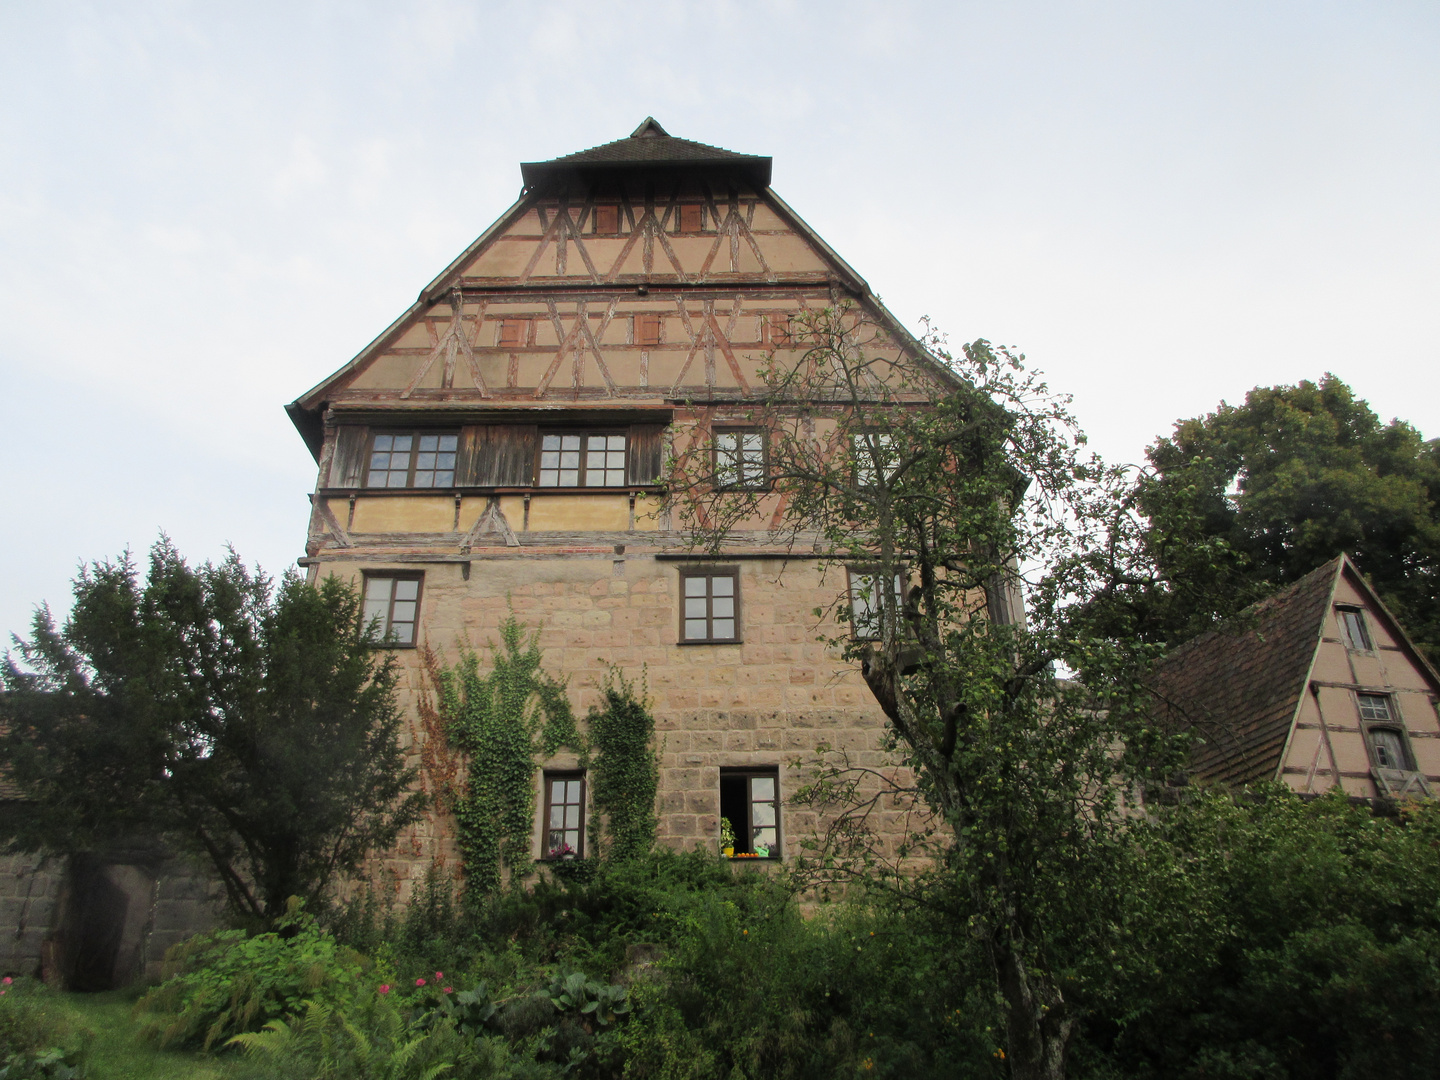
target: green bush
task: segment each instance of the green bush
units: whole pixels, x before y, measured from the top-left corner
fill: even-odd
[[[93,1035],[89,1031],[75,1026],[59,1007],[55,993],[33,979],[5,977],[0,984],[0,1080],[30,1080],[34,1078],[54,1078],[58,1080],[71,1080],[84,1075],[84,1064]]]
[[[1081,1059],[1099,1074],[1133,1077],[1277,1077],[1393,1080],[1434,1076],[1440,1047],[1440,807],[1428,802],[1387,818],[1337,795],[1306,802],[1285,789],[1270,788],[1243,800],[1212,792],[1161,813],[1137,845],[1128,910],[1115,914],[1129,926],[1134,958],[1121,958],[1114,983],[1091,1014]]]
[[[278,931],[249,936],[239,930],[219,931],[190,939],[167,953],[167,962],[178,966],[180,972],[143,996],[136,1004],[136,1014],[142,1018],[142,1033],[162,1045],[208,1050],[239,1033],[256,1031],[268,1022],[298,1015],[313,1001],[334,1004],[368,988],[369,979],[362,984],[362,975],[373,966],[364,956],[340,944],[297,905],[280,922]]]
[[[433,1080],[442,1075],[455,1075],[457,1064],[475,1075],[492,1075],[508,1056],[499,1040],[469,1040],[458,1034],[453,1024],[443,1023],[419,1032],[407,1023],[402,1005],[385,995],[369,994],[339,1006],[318,1000],[310,1001],[303,1012],[291,1018],[269,1020],[262,1031],[238,1034],[228,1042],[244,1049],[257,1068],[257,1077],[280,1080]]]

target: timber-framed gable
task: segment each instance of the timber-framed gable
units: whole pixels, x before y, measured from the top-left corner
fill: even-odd
[[[583,709],[607,665],[645,666],[661,735],[660,839],[674,846],[713,842],[722,812],[721,777],[767,792],[733,804],[758,820],[774,811],[780,823],[753,824],[773,860],[816,825],[784,798],[795,782],[787,761],[823,741],[875,764],[886,761],[883,717],[862,681],[818,640],[814,613],[846,587],[820,562],[770,536],[764,516],[729,539],[719,561],[692,553],[663,500],[666,462],[680,454],[727,455],[736,477],[763,485],[764,439],[747,426],[766,392],[766,364],[795,362],[805,350],[806,321],[826,308],[847,307],[872,332],[867,349],[933,362],[860,277],[769,187],[771,161],[669,136],[652,118],[629,137],[549,162],[521,165],[525,186],[515,204],[421,291],[417,301],[346,366],[286,407],[319,465],[306,550],[310,574],[343,574],[374,594],[365,599],[412,639],[452,656],[462,641],[481,646],[511,611],[541,629],[547,665],[567,678]],[[416,866],[445,850],[445,821],[432,823],[409,847]],[[400,655],[414,709],[422,677],[419,649]],[[580,767],[563,754],[544,764],[544,775],[570,777]],[[536,799],[572,814],[571,788]],[[537,817],[536,855],[543,858],[546,829]]]

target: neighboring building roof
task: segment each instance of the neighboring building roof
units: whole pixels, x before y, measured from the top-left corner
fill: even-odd
[[[772,160],[769,156],[748,155],[669,135],[653,117],[647,117],[629,137],[547,161],[522,163],[521,168],[525,187],[532,188],[555,176],[581,171],[644,167],[663,168],[705,166],[721,166],[741,172],[762,189],[770,184]]]
[[[1193,758],[1196,775],[1239,785],[1274,778],[1305,687],[1339,573],[1348,560],[1342,555],[1311,572],[1297,582],[1249,608],[1223,626],[1176,648],[1156,666],[1152,684],[1161,718],[1173,725],[1196,731],[1202,740]]]
[[[1440,678],[1348,556],[1339,555],[1291,585],[1240,613],[1222,626],[1178,647],[1157,664],[1151,678],[1157,721],[1194,732],[1202,739],[1191,758],[1195,776],[1232,785],[1279,779],[1284,757],[1321,649],[1328,617],[1343,578],[1364,600],[1367,611],[1383,622],[1400,652],[1424,680],[1440,691]]]

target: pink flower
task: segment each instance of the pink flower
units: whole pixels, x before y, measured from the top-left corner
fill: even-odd
[[[7,986],[11,985],[13,981],[12,977],[7,976],[3,978],[3,984]]]
[[[383,995],[389,993],[391,988],[389,984],[381,984],[378,989],[378,992]]]
[[[447,986],[443,988],[443,993],[449,994],[453,992],[453,987]]]
[[[444,979],[443,972],[439,971],[434,972],[434,977],[437,982]]]
[[[426,985],[426,980],[423,978],[417,978],[415,981],[415,986],[420,987]]]

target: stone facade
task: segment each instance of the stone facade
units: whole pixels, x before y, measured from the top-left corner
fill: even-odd
[[[84,990],[102,990],[161,979],[166,950],[180,941],[218,925],[223,913],[223,890],[207,867],[148,844],[142,849],[41,860],[39,856],[19,854],[0,858],[0,968],[0,973],[41,977],[51,983]]]
[[[652,119],[627,139],[552,162],[523,165],[526,187],[516,204],[423,290],[418,302],[348,365],[287,407],[319,466],[304,564],[312,576],[339,574],[366,589],[378,616],[403,644],[427,646],[453,662],[462,641],[482,650],[510,611],[540,632],[547,670],[568,679],[579,715],[590,705],[607,664],[648,683],[658,727],[660,839],[673,847],[715,844],[722,806],[743,779],[751,828],[771,812],[754,802],[778,779],[779,834],[771,858],[790,858],[818,822],[788,801],[802,777],[789,763],[813,758],[820,742],[873,766],[885,760],[883,716],[856,671],[820,640],[838,632],[828,613],[849,596],[847,572],[778,542],[769,530],[784,514],[779,495],[770,497],[757,518],[730,535],[718,557],[695,553],[664,493],[666,463],[682,453],[720,453],[727,431],[766,437],[747,418],[763,390],[766,364],[801,361],[806,313],[844,303],[879,333],[868,346],[882,356],[919,358],[922,350],[849,267],[769,187],[770,161],[669,137]],[[453,856],[451,823],[435,819],[404,840],[383,867],[402,893],[433,859]],[[710,611],[739,610],[706,631],[717,643],[695,643],[681,616],[685,575],[731,575]],[[421,710],[423,648],[398,648],[417,755],[425,739]],[[564,437],[582,454],[610,439],[611,459],[587,457],[566,474],[558,456]],[[901,830],[897,809],[874,819],[894,840]],[[535,851],[542,853],[544,799],[537,797]],[[834,422],[821,416],[810,430],[822,444]],[[562,755],[549,768],[575,765]]]

